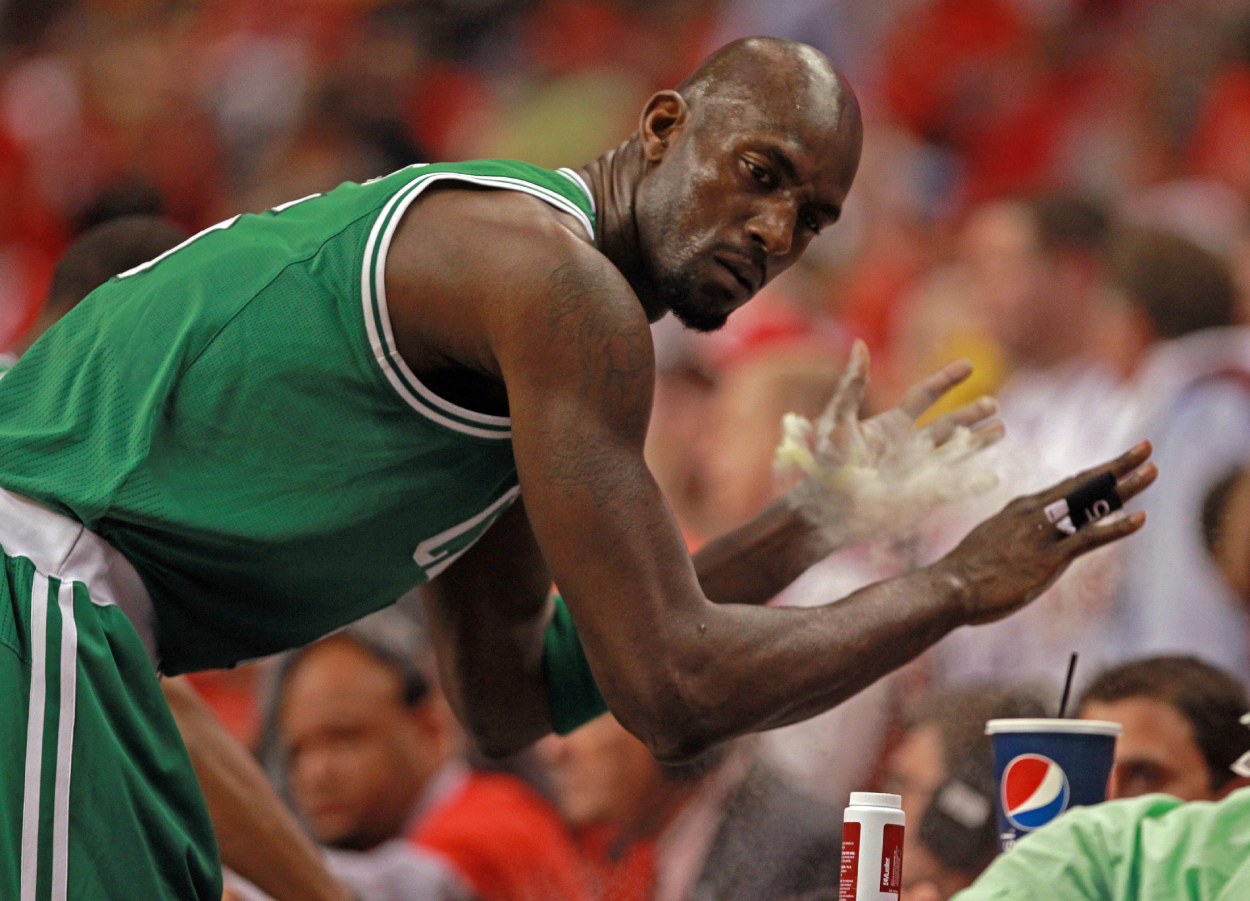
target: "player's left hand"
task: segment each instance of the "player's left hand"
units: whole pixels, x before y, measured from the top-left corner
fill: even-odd
[[[968,464],[974,456],[1003,438],[1003,426],[995,417],[999,405],[987,396],[941,417],[921,429],[916,424],[926,411],[973,373],[970,361],[956,361],[913,386],[896,406],[872,417],[861,420],[859,412],[868,383],[869,357],[865,343],[856,341],[838,386],[824,412],[814,423],[792,414],[785,419],[785,437],[777,455],[779,469],[799,470],[805,477],[790,492],[793,503],[815,508],[823,526],[839,532],[837,544],[882,537],[887,525],[897,536],[937,504],[993,487],[993,474]]]
[[[993,398],[983,397],[939,418],[918,431],[916,424],[933,406],[973,373],[972,363],[966,359],[955,361],[911,387],[897,405],[868,419],[859,419],[859,413],[869,381],[869,352],[863,340],[856,340],[838,386],[816,426],[819,432],[824,425],[829,431],[832,457],[850,459],[861,445],[870,459],[879,460],[897,456],[900,447],[923,439],[936,448],[945,445],[962,427],[971,431],[970,454],[998,442],[1004,435],[1002,423],[994,418],[999,406]]]

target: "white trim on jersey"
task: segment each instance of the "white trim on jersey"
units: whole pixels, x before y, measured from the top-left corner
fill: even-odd
[[[510,432],[502,429],[508,425],[507,420],[497,426],[497,430],[488,430],[450,419],[423,403],[413,390],[419,382],[403,362],[394,346],[389,314],[385,304],[384,290],[376,295],[377,306],[375,310],[371,261],[381,233],[389,219],[391,212],[409,190],[420,187],[429,176],[421,176],[391,197],[377,217],[366,244],[362,269],[362,301],[366,330],[374,357],[388,381],[404,401],[422,415],[450,429],[479,437],[494,439],[510,439]],[[385,255],[383,251],[380,262],[384,268]],[[405,382],[405,378],[409,379],[412,386]]]
[[[143,643],[155,668],[157,664],[154,611],[150,597],[137,571],[124,556],[105,540],[76,521],[53,511],[21,495],[0,488],[0,545],[10,557],[24,557],[32,561],[37,571],[70,582],[81,582],[89,586],[92,602],[98,606],[117,605],[130,621]]]
[[[269,212],[275,214],[286,210],[310,200],[323,196],[323,192],[318,192],[293,200],[282,203],[270,208]]]
[[[374,284],[378,310],[386,344],[394,350],[391,361],[405,378],[420,395],[423,400],[447,412],[469,421],[486,425],[507,428],[510,424],[510,418],[477,412],[460,406],[439,396],[426,387],[411,370],[397,351],[390,320],[385,283],[385,264],[391,241],[407,209],[430,184],[437,180],[437,176],[427,177],[426,182],[407,193],[399,202],[392,213],[381,237],[377,255]]]
[[[592,213],[597,214],[597,210],[593,194],[588,184],[579,172],[568,167],[564,167],[555,171],[568,178],[572,181],[586,194]]]
[[[78,637],[73,608],[74,583],[63,579],[58,589],[58,605],[61,617],[60,680],[60,700],[53,803],[52,866],[50,901],[66,901],[68,882],[69,807],[72,769],[73,741],[76,706]]]
[[[423,415],[448,428],[478,437],[494,439],[511,439],[510,419],[470,410],[448,401],[426,387],[404,361],[395,344],[385,290],[385,265],[391,241],[405,212],[424,190],[437,181],[452,180],[492,188],[514,190],[534,196],[577,218],[593,242],[594,232],[590,219],[581,208],[556,192],[524,180],[507,176],[483,176],[449,172],[435,172],[418,176],[402,188],[384,205],[375,222],[366,244],[362,269],[362,303],[367,333],[376,359],[389,382],[406,402]],[[586,187],[574,173],[578,185],[586,192]]]
[[[47,687],[46,670],[46,656],[49,585],[47,576],[37,571],[34,575],[31,591],[30,624],[31,652],[31,672],[29,693],[21,840],[20,901],[36,901],[38,861],[45,703]]]
[[[0,488],[0,546],[9,558],[24,558],[33,564],[29,621],[31,661],[22,817],[19,901],[37,901],[41,850],[40,822],[46,806],[51,808],[51,833],[42,850],[50,862],[49,901],[66,901],[68,894],[68,864],[79,641],[74,606],[74,584],[86,584],[91,601],[98,606],[117,606],[131,621],[155,663],[155,649],[151,601],[137,572],[121,553],[83,525],[18,494]],[[46,722],[50,706],[48,672],[49,659],[58,661],[59,687],[55,703],[56,725],[51,799],[42,793]],[[57,579],[56,608],[60,623],[59,647],[50,649],[51,578]]]
[[[442,546],[474,528],[503,509],[511,505],[520,495],[520,485],[511,488],[483,510],[469,519],[445,531],[420,542],[413,554],[413,559],[426,572],[427,580],[431,580],[442,572],[471,547],[473,543],[450,555],[445,551],[441,553],[434,553]]]
[[[146,262],[120,273],[116,277],[120,279],[127,278],[145,271],[171,255],[182,249],[206,235],[212,232],[229,228],[240,218],[240,214],[206,228],[166,251]]]

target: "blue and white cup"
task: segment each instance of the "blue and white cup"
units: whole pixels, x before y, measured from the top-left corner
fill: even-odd
[[[1007,852],[1018,838],[1050,822],[1071,807],[1091,805],[1104,802],[1112,769],[1116,739],[1123,729],[1120,724],[1106,721],[1038,718],[1034,719],[994,719],[987,723],[986,732],[992,738],[1000,845]]]

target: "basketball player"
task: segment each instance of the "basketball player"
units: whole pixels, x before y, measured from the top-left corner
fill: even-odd
[[[336,901],[348,897],[346,888],[338,883],[326,869],[315,846],[283,804],[250,753],[225,730],[209,708],[185,679],[161,679],[161,687],[206,799],[223,863],[279,901]],[[136,214],[110,219],[83,232],[59,258],[41,314],[10,354],[0,355],[0,378],[39,337],[112,275],[139,265],[172,248],[189,236],[184,230],[158,215]]]
[[[461,720],[488,753],[514,751],[555,728],[565,732],[607,707],[661,759],[683,759],[736,734],[797,721],[833,706],[959,626],[998,619],[1032,599],[1078,555],[1140,529],[1140,513],[1065,536],[1047,522],[1042,507],[1071,490],[1071,483],[1012,503],[937,564],[821,608],[798,610],[758,606],[828,550],[830,530],[791,497],[691,559],[642,458],[655,370],[648,324],[670,311],[691,328],[712,329],[800,255],[814,234],[837,219],[858,164],[862,128],[854,96],[821,55],[799,44],[753,39],[720,50],[679,87],[652,96],[631,139],[579,171],[549,171],[507,161],[421,166],[221,223],[97,290],[36,343],[0,383],[0,535],[5,571],[0,633],[0,897],[216,899],[222,890],[215,846],[199,789],[153,674],[223,666],[307,642],[428,582],[426,602],[447,690]],[[858,350],[836,401],[840,429],[854,432],[868,361]],[[1145,444],[1109,465],[1126,500],[1152,481]],[[968,369],[955,365],[906,398],[898,415],[916,416]],[[937,425],[939,439],[957,424],[977,425],[992,409],[977,405]]]

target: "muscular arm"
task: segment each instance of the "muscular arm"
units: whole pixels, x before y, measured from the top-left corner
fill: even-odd
[[[425,589],[426,614],[441,654],[443,682],[459,715],[489,754],[506,754],[545,735],[554,725],[548,703],[552,687],[543,682],[551,662],[540,659],[544,635],[554,605],[548,603],[550,576],[519,502],[465,557]],[[693,557],[695,573],[705,597],[716,603],[762,604],[772,598],[810,565],[841,546],[837,539],[854,531],[833,528],[807,507],[798,491],[792,491],[750,522],[708,545]],[[869,432],[876,425],[892,425],[894,433],[915,431],[915,420],[972,371],[967,362],[955,362],[916,385],[896,407],[863,424],[856,415],[866,380],[867,355],[857,348],[829,410],[845,407],[856,419],[854,428]],[[996,404],[986,398],[940,418],[919,432],[937,445],[948,439],[956,426],[974,427],[983,444],[996,440],[1002,428],[988,419],[996,410]],[[566,704],[584,705],[587,696],[564,694]]]
[[[616,716],[661,758],[681,758],[734,735],[798,720],[830,707],[918,653],[960,623],[961,585],[955,576],[927,571],[869,589],[841,604],[813,610],[781,610],[710,602],[701,589],[681,537],[641,456],[652,390],[653,360],[643,313],[619,275],[592,259],[553,266],[542,292],[524,320],[495,326],[496,350],[509,392],[513,423],[513,445],[529,520],[576,622],[600,688]]]
[[[827,709],[918,654],[956,626],[993,618],[1028,602],[1078,554],[1137,529],[1140,518],[1091,528],[1061,543],[1053,529],[1036,532],[1043,496],[1021,500],[972,534],[951,557],[928,569],[865,589],[838,603],[814,609],[779,609],[710,601],[642,455],[655,375],[650,336],[641,306],[620,274],[591,248],[560,228],[496,227],[486,218],[463,236],[454,221],[443,219],[411,253],[427,256],[418,272],[455,272],[454,283],[395,280],[414,306],[396,316],[398,337],[436,318],[443,333],[432,337],[455,358],[495,373],[506,384],[513,428],[513,447],[528,521],[543,559],[571,610],[599,687],[616,716],[661,758],[682,759],[731,736],[793,722]],[[787,544],[785,514],[745,543],[765,557],[771,540]],[[1145,486],[1149,475],[1128,476],[1146,454],[1144,450],[1117,463],[1126,495]],[[784,567],[746,592],[729,588],[717,600],[751,599],[790,576]],[[501,630],[493,637],[460,633],[455,638],[458,654],[475,640],[497,644]],[[501,750],[527,731],[516,727],[486,743]],[[716,574],[717,583],[731,586],[735,579]]]
[[[619,274],[592,258],[554,265],[523,318],[494,323],[492,339],[509,392],[513,423],[513,445],[530,523],[577,624],[598,683],[614,713],[661,758],[681,758],[734,735],[796,721],[827,709],[906,661],[976,615],[966,565],[941,565],[870,587],[837,604],[805,611],[711,603],[701,588],[683,541],[641,456],[653,385],[653,363],[649,335],[639,306]],[[1030,566],[1022,562],[1035,584],[1007,587],[1017,602],[1055,577],[1066,561],[1055,554]],[[997,561],[977,569],[978,587],[996,577]],[[1032,512],[1017,504],[1016,520]]]
[[[162,679],[162,687],[203,789],[220,848],[222,862],[278,901],[347,901],[351,895],[326,870],[318,852],[277,795],[250,754],[223,727],[185,679]]]
[[[436,579],[422,587],[422,599],[431,636],[438,653],[441,681],[454,711],[485,754],[500,757],[525,747],[552,730],[542,663],[543,634],[550,615],[550,577],[527,520],[523,501],[518,500],[466,554]]]

